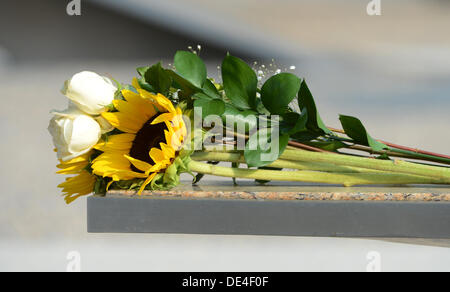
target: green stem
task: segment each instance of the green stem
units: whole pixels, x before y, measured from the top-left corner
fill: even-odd
[[[394,161],[360,157],[348,155],[328,153],[317,153],[298,149],[294,150],[286,149],[279,159],[285,160],[306,162],[325,163],[336,165],[376,170],[387,172],[396,173],[410,174],[418,176],[422,176],[438,179],[440,183],[450,184],[450,168],[435,166],[431,166],[408,162],[400,160],[394,160]],[[226,153],[240,153],[234,150],[229,151],[225,150]],[[212,152],[218,152],[221,150],[216,150]]]
[[[450,159],[445,158],[441,157],[428,155],[406,150],[399,149],[391,147],[389,147],[389,151],[401,154],[407,155],[412,158],[415,159],[429,161],[437,162],[446,164],[450,164]]]
[[[444,164],[450,164],[450,162],[443,158],[438,157],[434,156],[415,153],[399,149],[391,148],[385,151],[375,151],[371,148],[366,146],[354,144],[355,145],[350,145],[346,146],[346,148],[354,150],[368,152],[366,153],[381,155],[386,154],[390,157],[397,157],[410,159],[417,160],[432,162]]]
[[[280,171],[272,170],[250,169],[231,168],[208,164],[192,160],[189,164],[190,171],[200,173],[226,177],[265,180],[290,181],[334,184],[341,184],[345,186],[364,185],[397,184],[424,184],[437,183],[431,178],[385,173],[330,173],[306,171]]]
[[[398,153],[403,154],[409,155],[412,159],[424,160],[438,162],[446,164],[450,164],[450,157],[447,155],[439,154],[426,151],[417,149],[412,149],[412,148],[399,145],[380,140],[377,140],[385,144],[389,147],[390,151]],[[346,134],[344,130],[336,129],[331,127],[327,127],[335,133]],[[335,135],[330,136],[334,138],[342,139],[342,137]],[[351,140],[346,142],[353,142]]]
[[[383,171],[346,166],[342,166],[325,163],[307,162],[299,161],[285,160],[279,159],[266,167],[291,169],[302,170],[318,171],[327,172],[350,173],[379,173]],[[191,155],[191,159],[198,161],[211,161],[226,162],[241,163],[246,164],[244,156],[240,153],[209,152],[196,152]]]
[[[369,158],[365,158],[339,154],[309,152],[302,150],[287,150],[279,157],[282,159],[297,161],[318,162],[332,163],[332,164],[357,167],[359,168],[372,169],[397,173],[413,174],[414,175],[438,178],[444,183],[450,184],[450,168],[429,166],[398,160],[393,161],[381,160]]]

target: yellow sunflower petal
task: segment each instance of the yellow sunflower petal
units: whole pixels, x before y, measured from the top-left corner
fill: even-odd
[[[165,160],[164,153],[163,154],[162,150],[156,148],[152,148],[149,153],[149,154],[151,158],[154,162],[155,164],[164,160]]]
[[[126,101],[135,100],[140,100],[142,99],[139,94],[127,89],[123,89],[121,92]]]
[[[173,146],[172,139],[173,137],[173,133],[171,131],[165,130],[164,131],[164,135],[166,138],[166,144],[173,148],[174,148]]]
[[[117,152],[105,152],[93,160],[93,163],[101,163],[99,162],[119,165],[128,166],[130,165],[130,162],[121,154]]]
[[[176,113],[176,111],[174,107],[172,102],[166,97],[163,95],[159,93],[155,96],[154,95],[154,100],[156,101],[169,112],[172,113]]]
[[[151,124],[153,125],[164,122],[171,121],[173,118],[173,114],[171,113],[165,113],[158,116],[158,117],[153,120]]]
[[[183,121],[180,126],[176,131],[180,134],[181,140],[183,140],[187,135],[187,129]]]
[[[87,161],[81,161],[83,162],[71,163],[65,163],[63,162],[57,165],[57,168],[61,169],[65,169],[73,167],[83,167],[87,166],[89,162]]]
[[[123,143],[132,142],[135,140],[136,136],[134,134],[130,134],[124,133],[126,134],[120,134],[109,136],[108,141],[109,142],[114,142]]]
[[[125,159],[126,157],[130,162],[132,164],[138,169],[142,171],[147,172],[153,166],[148,163],[137,159],[135,159],[127,155],[125,155]]]
[[[136,178],[147,178],[148,175],[144,173],[140,173],[132,171],[130,167],[131,165],[130,161],[122,154],[115,152],[108,152],[102,154],[94,160],[92,165],[93,173],[100,176],[113,178],[115,181],[135,179]]]
[[[110,173],[116,171],[126,171],[130,170],[130,163],[123,155],[125,154],[118,154],[108,152],[110,153],[104,153],[94,160],[92,165],[93,173],[100,176],[106,176]]]
[[[139,120],[144,120],[146,121],[152,116],[145,111],[146,110],[142,110],[142,105],[137,104],[132,102],[128,102],[123,100],[114,100],[113,103],[114,106],[117,110],[126,115],[129,115],[135,117],[139,117]]]
[[[70,204],[79,198],[83,196],[89,195],[87,194],[80,194],[75,196],[68,194],[66,194],[64,199],[66,203],[67,204],[69,205]]]
[[[102,141],[95,145],[94,148],[95,149],[105,152],[110,151],[123,151],[128,152],[128,150],[132,147],[132,143],[136,137],[136,135],[134,134],[117,134],[119,135],[115,135],[109,136],[108,141]]]
[[[58,174],[77,174],[85,168],[86,168],[87,164],[83,163],[81,164],[68,166],[56,172]]]
[[[140,95],[128,90],[123,90],[122,93],[127,101],[135,106],[149,118],[150,118],[156,115],[157,111],[152,101],[144,99]]]
[[[58,187],[63,189],[64,196],[67,203],[69,204],[78,198],[89,194],[93,192],[94,186],[96,180],[95,176],[92,176],[89,172],[84,171],[75,177],[67,178],[64,183],[61,183]]]
[[[151,171],[148,173],[156,173],[160,172],[160,171],[165,169],[171,162],[171,161],[167,159],[168,160],[163,160],[157,163],[153,166],[152,167],[149,171]]]
[[[107,142],[109,143],[104,143],[98,144],[95,146],[93,147],[96,149],[104,152],[111,151],[116,151],[122,153],[127,153],[130,148],[131,148],[132,144],[133,143],[111,143]]]
[[[138,90],[140,97],[149,102],[160,112],[166,112],[166,108],[160,104],[159,103],[156,98],[157,98],[157,96],[145,90],[141,89],[139,90]]]
[[[141,89],[141,86],[140,86],[137,78],[133,78],[132,82],[132,86],[136,89],[139,90],[137,89]]]
[[[175,158],[175,150],[171,147],[164,143],[160,143],[160,146],[163,153],[166,159],[170,159]]]
[[[111,181],[107,184],[106,189],[108,191],[110,187],[114,182],[115,181]]]
[[[183,114],[182,116],[181,109],[179,108],[177,108],[177,112],[174,114],[172,122],[173,126],[178,129],[179,128],[185,128],[185,124],[183,118]]]
[[[85,162],[89,161],[89,157],[91,156],[92,152],[90,152],[83,155],[67,161],[61,162],[61,164],[67,165],[75,163]]]
[[[145,181],[141,187],[138,193],[138,195],[142,195],[143,190],[144,191],[146,187],[153,179],[157,174],[158,173],[152,173]]]
[[[166,123],[166,125],[168,129],[168,132],[166,129],[165,134],[166,140],[166,144],[174,149],[178,150],[181,146],[182,144],[182,140],[179,133],[176,133],[173,128],[169,123]]]
[[[139,178],[143,179],[148,177],[148,175],[141,173],[134,172],[130,170],[119,170],[111,169],[110,171],[106,172],[104,176],[107,177],[111,177],[114,181],[129,180]]]
[[[141,128],[145,121],[140,122],[140,121],[128,115],[118,112],[111,113],[107,112],[106,113],[102,113],[102,116],[113,126],[121,131],[128,133],[132,133],[134,134],[138,132]]]
[[[79,188],[83,188],[90,182],[90,178],[83,178],[75,177],[71,177],[71,178],[67,180],[63,183],[57,186],[60,188],[63,188],[65,192],[76,193],[78,193]]]

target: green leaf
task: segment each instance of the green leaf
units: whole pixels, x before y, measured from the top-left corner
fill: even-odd
[[[203,87],[203,91],[205,94],[215,98],[222,98],[222,97],[215,86],[212,82],[211,80],[207,79],[204,84]]]
[[[333,152],[346,147],[347,145],[340,141],[323,141],[318,142],[310,142],[304,143],[307,145],[322,149],[324,150]]]
[[[280,123],[280,131],[283,133],[290,134],[294,134],[303,130],[306,130],[306,124],[308,120],[307,110],[302,113],[303,114],[299,114],[294,112],[288,113],[283,116],[282,115],[282,120]]]
[[[313,140],[321,135],[322,134],[316,131],[307,130],[303,130],[291,135],[291,138],[299,142],[307,142]]]
[[[308,113],[308,117],[307,128],[314,132],[319,132],[321,134],[331,134],[332,132],[327,128],[322,120],[318,111],[313,97],[307,85],[305,79],[301,85],[298,98],[300,109],[301,107],[302,111],[306,109]]]
[[[138,78],[138,82],[141,87],[142,88],[147,91],[150,92],[155,92],[153,93],[157,92],[150,84],[146,82],[144,78],[140,78],[139,80]],[[135,91],[137,90],[132,90]]]
[[[107,193],[107,185],[110,180],[110,179],[96,176],[97,179],[94,185],[94,191],[93,189],[94,194],[96,194],[103,195]]]
[[[163,179],[164,184],[172,186],[172,185],[174,186],[178,184],[179,182],[179,176],[176,164],[171,164],[165,171],[165,173]]]
[[[188,80],[181,76],[177,73],[172,70],[166,70],[166,72],[170,75],[174,82],[174,86],[179,89],[183,91],[185,95],[190,96],[198,92],[202,92],[202,89],[194,85]]]
[[[147,70],[144,76],[146,82],[151,85],[156,92],[154,93],[160,93],[164,95],[167,95],[169,91],[173,81],[171,77],[161,65],[161,63],[158,63]]]
[[[384,153],[382,154],[377,157],[376,158],[376,159],[383,160],[391,160],[391,159],[387,153]]]
[[[192,98],[198,100],[196,99],[203,100],[210,100],[214,99],[210,96],[202,92],[199,92],[195,94],[192,97]]]
[[[289,135],[281,135],[278,137],[272,137],[272,131],[269,129],[262,129],[252,135],[247,143],[244,153],[245,158],[246,162],[249,167],[259,167],[266,166],[277,160],[285,150],[288,144],[289,140]],[[274,148],[276,143],[273,139],[278,139],[278,144],[276,149],[272,149]]]
[[[257,113],[251,110],[246,110],[242,111],[237,109],[233,106],[227,103],[225,107],[225,111],[223,114],[223,120],[226,126],[230,126],[234,130],[238,129],[238,125],[242,126],[245,125],[245,132],[247,133],[258,125]],[[240,133],[243,134],[245,133]]]
[[[237,107],[241,109],[256,109],[257,76],[255,72],[241,59],[228,55],[224,60],[222,64],[222,75],[225,93],[228,99]]]
[[[144,189],[149,190],[164,190],[168,189],[167,186],[164,185],[164,173],[158,173],[153,179],[151,183]]]
[[[146,67],[141,67],[137,68],[137,71],[140,76],[143,77],[145,76],[145,74],[150,67],[148,66],[144,66]]]
[[[256,109],[259,114],[264,115],[270,116],[271,114],[264,106],[260,98],[257,98],[256,102],[257,104]]]
[[[266,81],[261,90],[261,99],[266,109],[268,109],[272,114],[276,114],[280,115],[286,113],[288,108],[289,103],[296,97],[301,85],[301,80],[296,76],[290,73],[283,73],[275,75]]]
[[[206,80],[207,76],[207,71],[206,67],[204,63],[199,56],[191,52],[185,51],[178,51],[174,58],[174,65],[178,73],[194,85],[201,88],[204,84]]]
[[[217,99],[196,99],[194,103],[194,107],[201,107],[202,109],[202,118],[205,118],[210,115],[214,115],[221,116],[224,114],[225,110],[225,104],[223,100]]]
[[[375,151],[382,151],[388,149],[388,146],[372,138],[366,130],[366,129],[359,119],[349,116],[341,115],[340,118],[341,123],[347,136],[351,138],[357,143],[362,145],[369,146]]]

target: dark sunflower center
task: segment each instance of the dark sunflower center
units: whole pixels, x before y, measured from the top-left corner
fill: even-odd
[[[153,125],[151,124],[153,120],[157,118],[160,115],[156,115],[146,122],[141,129],[137,132],[136,137],[132,144],[129,155],[134,158],[148,163],[153,165],[154,161],[150,157],[149,153],[152,148],[156,148],[161,149],[160,144],[161,142],[166,143],[164,131],[168,129],[164,122]],[[131,169],[136,172],[143,172],[137,169],[134,165],[131,165]]]

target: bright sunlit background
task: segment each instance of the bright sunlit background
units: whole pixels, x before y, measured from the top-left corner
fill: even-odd
[[[328,125],[338,127],[338,113],[354,115],[363,119],[373,136],[403,144],[449,154],[450,96],[450,0],[382,0],[382,16],[368,16],[366,10],[369,0],[332,1],[328,0],[82,0],[82,16],[67,16],[66,11],[67,0],[2,0],[0,4],[0,85],[1,91],[0,122],[0,180],[2,191],[0,198],[0,270],[66,270],[67,252],[75,250],[81,253],[83,270],[214,271],[237,270],[241,271],[366,270],[368,251],[378,251],[382,257],[382,270],[450,270],[450,251],[448,242],[441,242],[438,247],[356,239],[170,235],[108,235],[86,234],[86,199],[81,199],[70,206],[66,206],[56,187],[64,178],[55,174],[56,159],[47,129],[51,109],[64,109],[67,100],[58,92],[64,81],[81,70],[95,71],[125,82],[135,76],[134,68],[162,60],[168,65],[175,51],[199,44],[203,47],[201,55],[207,62],[210,75],[217,76],[217,66],[227,51],[250,62],[257,61],[270,63],[273,57],[282,68],[295,65],[297,75],[307,78],[322,115]]]

